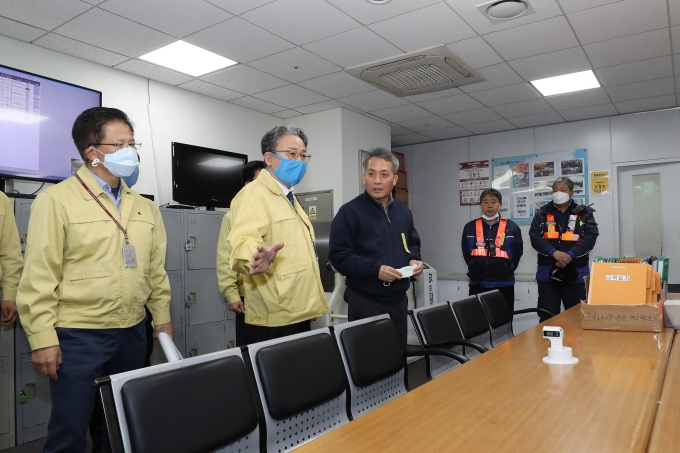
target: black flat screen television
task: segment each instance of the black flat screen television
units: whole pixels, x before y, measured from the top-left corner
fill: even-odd
[[[0,178],[57,182],[70,177],[72,165],[79,166],[81,158],[72,140],[71,132],[74,121],[80,113],[89,108],[101,106],[102,93],[94,90],[0,65]]]
[[[247,155],[186,144],[172,142],[172,158],[173,200],[179,203],[195,206],[204,206],[214,208],[228,208],[235,195],[240,191],[243,186],[241,175],[243,165],[249,161]]]

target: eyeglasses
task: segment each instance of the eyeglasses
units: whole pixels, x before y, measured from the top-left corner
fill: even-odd
[[[88,145],[91,146],[99,146],[103,145],[112,146],[116,147],[117,149],[121,149],[129,146],[136,150],[140,149],[142,145],[142,143],[127,143],[129,144],[123,143],[92,143]]]
[[[286,150],[273,151],[276,153],[285,153],[287,154],[289,159],[292,160],[301,160],[304,164],[308,163],[311,159],[312,155],[306,153],[302,154],[296,151]]]

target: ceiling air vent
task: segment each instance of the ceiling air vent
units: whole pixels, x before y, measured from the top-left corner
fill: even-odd
[[[346,72],[396,96],[401,97],[443,90],[471,84],[486,80],[483,76],[472,68],[457,55],[444,45],[412,52],[394,57],[348,68]]]

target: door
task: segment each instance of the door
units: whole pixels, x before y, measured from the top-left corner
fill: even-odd
[[[205,269],[215,269],[216,265],[216,246],[218,242],[224,212],[189,212],[187,216],[188,220],[187,226],[188,240],[191,245],[187,252],[188,269],[192,270]]]
[[[224,297],[220,292],[218,287],[216,273],[215,269],[206,269],[202,270],[185,271],[185,276],[184,289],[185,295],[184,299],[188,308],[188,325],[193,326],[201,324],[219,321],[223,321],[227,318],[226,311],[227,304]]]

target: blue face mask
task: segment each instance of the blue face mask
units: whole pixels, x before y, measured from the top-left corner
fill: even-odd
[[[274,173],[277,178],[282,182],[290,186],[295,186],[302,180],[306,172],[307,164],[299,160],[290,160],[281,158],[275,154],[270,152],[270,154],[278,159],[280,163],[277,169]]]
[[[92,148],[104,156],[103,164],[113,176],[120,177],[127,177],[131,175],[139,163],[136,150],[129,146],[109,154],[105,154],[95,148]],[[94,168],[101,162],[98,158],[95,158],[92,164]]]
[[[133,172],[130,176],[120,178],[125,182],[125,183],[128,187],[132,187],[137,182],[139,175],[139,168],[135,168]]]

